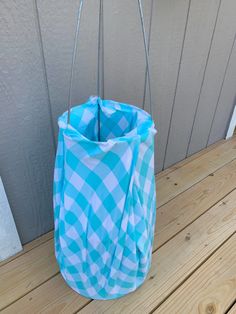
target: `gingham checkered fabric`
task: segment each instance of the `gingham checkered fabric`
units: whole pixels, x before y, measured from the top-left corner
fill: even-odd
[[[82,295],[95,299],[111,299],[120,297],[134,290],[143,283],[151,264],[152,246],[154,232],[156,205],[153,148],[154,136],[156,132],[153,121],[148,113],[134,106],[103,100],[99,98],[92,98],[85,104],[72,108],[71,112],[70,125],[67,127],[67,111],[59,119],[59,136],[54,175],[55,248],[55,253],[62,275],[70,287]],[[98,120],[100,120],[100,131],[98,131]]]

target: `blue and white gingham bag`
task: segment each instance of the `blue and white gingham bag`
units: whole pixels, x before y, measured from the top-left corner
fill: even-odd
[[[93,98],[85,104],[72,108],[70,115],[70,125],[67,124],[67,111],[59,119],[59,138],[56,158],[54,178],[55,241],[56,256],[62,275],[70,287],[84,296],[96,299],[110,299],[120,297],[134,290],[143,283],[150,267],[151,261],[156,209],[156,199],[154,169],[154,136],[156,131],[150,115],[137,107],[98,98]]]

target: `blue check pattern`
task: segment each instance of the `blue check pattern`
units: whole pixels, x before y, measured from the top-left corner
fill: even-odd
[[[120,297],[134,290],[143,283],[151,264],[152,246],[155,222],[156,204],[154,169],[154,154],[153,144],[156,131],[150,115],[137,107],[93,97],[85,104],[72,108],[70,125],[67,125],[67,111],[59,119],[59,133],[54,175],[54,206],[55,228],[55,252],[62,276],[71,288],[84,296],[95,299],[111,299]]]

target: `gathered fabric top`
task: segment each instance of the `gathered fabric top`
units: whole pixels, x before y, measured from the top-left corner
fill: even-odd
[[[88,101],[82,105],[76,106],[71,109],[70,124],[67,126],[67,121],[68,111],[64,112],[59,118],[58,122],[61,129],[64,129],[64,135],[69,137],[74,140],[82,140],[93,143],[99,143],[103,144],[107,143],[116,142],[131,141],[137,139],[142,141],[142,137],[146,137],[150,132],[155,134],[156,132],[153,120],[147,112],[135,106],[116,102],[111,100],[103,100],[98,97],[90,97]]]

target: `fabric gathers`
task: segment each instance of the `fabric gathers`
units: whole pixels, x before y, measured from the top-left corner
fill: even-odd
[[[95,299],[111,299],[120,297],[133,291],[143,283],[151,265],[152,247],[154,232],[156,212],[156,193],[154,171],[154,137],[156,130],[153,121],[148,113],[134,106],[93,97],[87,103],[71,108],[70,124],[67,124],[68,111],[59,118],[59,133],[54,175],[55,254],[62,275],[69,286],[83,296]]]

